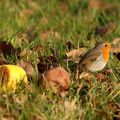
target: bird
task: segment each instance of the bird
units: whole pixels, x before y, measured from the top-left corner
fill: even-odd
[[[79,62],[78,65],[80,69],[90,72],[94,72],[101,71],[106,65],[109,59],[110,54],[111,44],[107,42],[101,42],[96,45],[96,46],[86,53],[85,53]]]

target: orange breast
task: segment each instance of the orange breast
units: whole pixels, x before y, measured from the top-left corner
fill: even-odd
[[[104,47],[102,50],[103,58],[105,62],[107,62],[109,58],[110,47]]]

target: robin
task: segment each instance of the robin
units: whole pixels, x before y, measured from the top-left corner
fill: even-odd
[[[85,54],[79,62],[79,65],[80,69],[85,69],[87,71],[92,72],[96,72],[102,70],[106,65],[108,61],[111,47],[110,43],[106,43],[108,42],[104,43],[100,43],[98,44],[92,49]]]

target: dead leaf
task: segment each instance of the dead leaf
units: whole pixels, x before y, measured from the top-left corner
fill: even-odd
[[[79,75],[79,79],[80,79],[84,78],[89,81],[92,77],[93,79],[93,75],[89,72],[83,72]]]
[[[10,43],[5,42],[7,41],[1,41],[0,44],[0,53],[3,54],[4,57],[11,55],[13,55],[13,53],[17,55],[19,55],[20,51],[20,49],[18,47],[17,49],[13,47],[14,46]]]
[[[120,38],[115,38],[112,43],[111,49],[111,53],[115,53],[114,54],[119,61],[120,61]]]
[[[107,80],[107,76],[106,75],[102,73],[98,73],[97,75],[96,73],[96,79],[97,79],[102,82]]]
[[[72,58],[77,58],[81,55],[85,53],[86,49],[87,48],[82,47],[84,48],[74,49],[70,51],[71,52],[66,53],[67,57]]]
[[[115,22],[113,22],[115,21],[111,22],[108,24],[107,25],[96,28],[95,34],[98,35],[103,36],[107,34],[110,34],[115,30],[116,26]]]
[[[111,45],[111,49],[110,52],[113,53],[120,53],[120,45]]]
[[[33,66],[30,62],[26,61],[25,61],[22,59],[18,61],[17,65],[23,68],[26,72],[28,76],[29,78],[30,76],[30,78],[35,76],[35,70]]]
[[[15,118],[13,117],[2,117],[1,120],[15,120]]]
[[[112,43],[113,45],[117,45],[120,44],[120,38],[116,38],[114,39],[113,39]]]
[[[0,43],[0,53],[7,54],[12,54],[10,53],[14,51],[14,50],[13,46],[11,44],[4,41],[3,41],[1,42]]]
[[[102,4],[100,0],[89,0],[89,7],[92,8],[97,9],[101,9],[101,7],[103,3]]]
[[[70,75],[69,74],[64,68],[60,67],[55,67],[57,68],[50,69],[44,77],[44,80],[43,78],[46,87],[49,88],[51,88],[52,89],[54,93],[60,93],[65,91],[68,90],[70,82]]]
[[[109,2],[110,3],[106,3],[100,0],[89,0],[89,4],[88,5],[90,9],[93,8],[91,9],[101,10],[105,10],[103,11],[110,10],[116,8],[118,8],[118,5],[117,4],[113,4]]]

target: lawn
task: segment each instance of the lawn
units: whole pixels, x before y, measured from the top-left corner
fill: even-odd
[[[92,79],[86,79],[84,78],[77,80],[74,79],[75,71],[75,60],[67,61],[66,53],[74,49],[84,47],[88,50],[92,48],[96,43],[101,42],[108,42],[112,43],[113,40],[120,37],[120,0],[51,0],[0,0],[0,42],[4,42],[6,44],[4,50],[2,45],[0,43],[0,64],[17,64],[19,60],[23,60],[28,62],[33,65],[34,71],[30,71],[31,74],[29,78],[30,84],[30,88],[26,88],[23,93],[23,90],[19,90],[15,93],[9,93],[4,95],[0,95],[0,119],[3,120],[115,120],[120,119],[120,62],[113,53],[111,55],[106,68],[98,73],[94,73]],[[69,88],[67,92],[63,93],[63,95],[55,94],[49,89],[48,90],[44,88],[38,79],[40,79],[40,72],[42,73],[48,70],[52,66],[60,66],[67,70],[70,74],[70,84]],[[96,77],[96,74],[98,74],[100,78]],[[34,76],[32,73],[34,72]],[[102,74],[102,78],[100,75]]]

